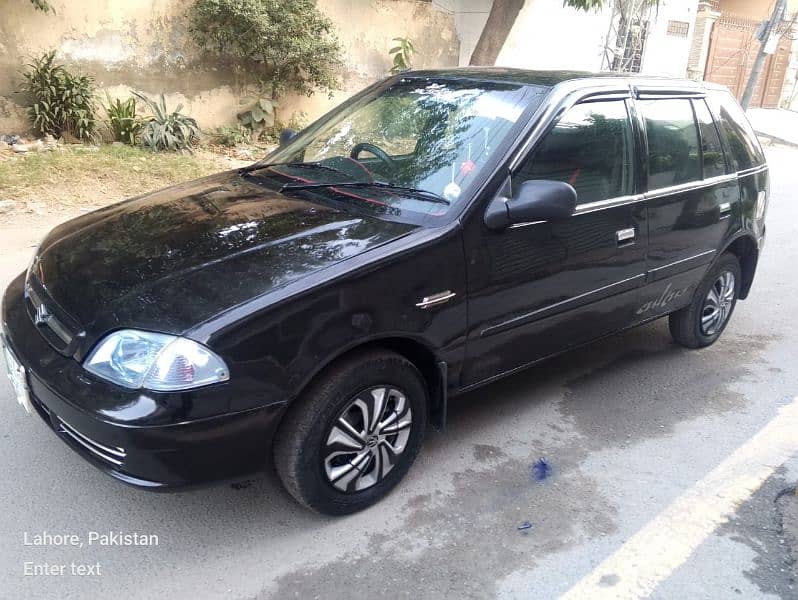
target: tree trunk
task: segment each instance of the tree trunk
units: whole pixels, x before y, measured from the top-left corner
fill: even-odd
[[[525,0],[494,0],[487,20],[470,60],[470,65],[493,66],[513,26],[520,11],[524,5]]]

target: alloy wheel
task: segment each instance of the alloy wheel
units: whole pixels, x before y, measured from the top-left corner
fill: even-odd
[[[701,314],[701,333],[706,336],[712,336],[722,329],[731,312],[735,297],[735,275],[730,271],[723,271],[718,277],[710,288],[705,299]]]
[[[405,394],[399,389],[389,386],[378,386],[363,391],[353,398],[335,420],[327,436],[323,452],[324,470],[328,481],[338,490],[349,493],[365,490],[375,485],[387,476],[399,460],[407,445],[412,425],[412,412]]]

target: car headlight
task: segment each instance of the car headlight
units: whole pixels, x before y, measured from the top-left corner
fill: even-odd
[[[198,343],[182,337],[158,333],[127,329],[112,333],[100,342],[84,363],[86,370],[101,378],[131,389],[145,388],[156,391],[174,391],[190,389],[229,380],[229,372],[223,360],[210,350]]]

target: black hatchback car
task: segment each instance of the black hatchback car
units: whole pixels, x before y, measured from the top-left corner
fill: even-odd
[[[120,481],[146,489],[166,489],[247,475],[272,459],[288,491],[305,506],[331,515],[352,512],[373,504],[401,480],[417,455],[428,423],[444,424],[448,398],[595,339],[667,315],[675,341],[692,349],[713,344],[726,326],[738,300],[748,296],[764,238],[769,179],[763,152],[741,109],[725,88],[687,81],[496,69],[408,72],[374,84],[293,137],[259,163],[162,190],[87,214],[58,226],[42,241],[28,270],[10,284],[3,299],[2,318],[7,365],[19,400],[80,454]]]

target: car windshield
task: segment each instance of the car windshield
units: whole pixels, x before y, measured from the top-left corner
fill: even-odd
[[[526,111],[537,107],[548,90],[543,87],[512,83],[465,80],[438,80],[406,78],[376,90],[329,114],[256,166],[268,168],[272,176],[277,175],[284,191],[317,193],[346,202],[362,205],[357,208],[399,216],[441,217],[459,206],[468,198],[471,187],[487,175],[486,168],[496,153],[505,150],[510,132]]]

